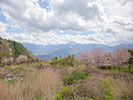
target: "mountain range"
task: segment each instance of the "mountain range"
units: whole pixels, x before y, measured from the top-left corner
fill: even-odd
[[[102,44],[80,44],[73,42],[72,42],[65,44],[49,45],[41,45],[26,43],[22,43],[25,47],[37,57],[41,58],[42,59],[50,59],[56,56],[61,56],[63,57],[70,54],[74,54],[76,58],[78,56],[81,51],[88,51],[94,48],[103,48],[105,52],[106,51],[109,52],[113,52],[114,50],[118,48],[121,49],[125,48],[126,49],[133,49],[133,44],[121,44],[113,46],[106,45]]]

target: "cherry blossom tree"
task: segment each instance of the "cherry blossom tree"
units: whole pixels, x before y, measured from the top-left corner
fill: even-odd
[[[11,56],[8,60],[8,63],[11,64],[14,62],[14,58],[12,57]]]
[[[7,65],[8,63],[8,58],[4,57],[1,62],[3,65]]]
[[[95,66],[99,67],[102,65],[103,65],[104,61],[103,63],[103,58],[105,53],[103,49],[101,48],[96,48],[92,49],[90,53],[91,53],[92,57],[92,61],[93,65],[97,65]]]
[[[92,64],[92,59],[93,61],[92,57],[93,58],[91,53],[87,51],[83,51],[85,52],[81,52],[79,56],[79,60],[85,64],[87,65],[87,66]]]
[[[22,63],[27,61],[28,60],[27,56],[21,55],[19,55],[16,59],[17,64],[18,63]]]
[[[103,61],[104,65],[111,65],[112,64],[111,59],[112,61],[112,56],[109,52],[105,52],[103,57]]]
[[[99,48],[95,48],[93,49],[89,52],[85,51],[86,52],[81,52],[79,56],[80,61],[84,62],[86,65],[95,65],[99,67],[100,66],[105,62],[103,61],[104,53],[105,53],[103,49]]]
[[[118,67],[120,71],[121,66],[127,62],[128,62],[131,55],[130,54],[127,50],[124,49],[120,50],[122,49],[119,49],[115,50],[112,54],[112,64],[114,67]]]
[[[14,62],[14,58],[13,57],[9,57],[11,58],[4,57],[2,61],[2,64],[5,65],[12,64]]]
[[[104,52],[104,50],[100,48],[96,48],[92,49],[90,52],[84,51],[86,52],[81,52],[79,56],[80,61],[81,61],[87,65],[87,66],[90,65],[94,65],[98,67],[106,66],[111,65],[115,66],[113,67],[118,67],[120,69],[122,65],[127,63],[129,60],[131,55],[130,54],[127,50],[123,49],[122,50],[120,49],[115,50],[112,54],[108,53],[109,52]]]

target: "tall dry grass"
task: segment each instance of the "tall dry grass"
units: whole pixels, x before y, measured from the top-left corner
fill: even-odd
[[[42,71],[40,71],[39,76],[38,74],[35,78],[35,76],[30,79],[25,81],[22,83],[17,83],[11,84],[0,81],[0,100],[46,100],[44,99],[49,100],[53,100],[55,95],[55,93],[60,86],[62,86],[62,83],[59,72],[56,71],[56,73],[52,68],[48,68]]]
[[[133,100],[133,80],[131,78],[127,77],[126,79],[122,78],[124,79],[118,79],[113,81],[113,85],[112,88],[114,96],[114,100],[122,100],[124,99],[121,99],[122,96],[126,96],[128,98],[124,100],[130,100],[131,100],[131,97]]]

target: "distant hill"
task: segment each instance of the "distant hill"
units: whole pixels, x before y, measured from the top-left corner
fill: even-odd
[[[21,43],[9,40],[3,39],[0,37],[0,63],[4,58],[8,58],[6,59],[13,57],[11,58],[16,58],[20,55],[27,56],[25,57],[32,58],[33,57],[32,53],[27,50]]]
[[[80,44],[72,42],[71,42],[67,44],[50,45],[40,45],[25,43],[22,44],[37,57],[44,59],[49,59],[56,56],[60,56],[61,55],[63,57],[70,54],[74,54],[77,57],[80,52],[83,51],[88,51],[94,48],[103,48],[105,51],[112,52],[116,49],[118,48],[122,49],[124,48],[128,49],[129,48],[133,49],[133,44],[120,44],[115,46],[111,46],[100,44]]]

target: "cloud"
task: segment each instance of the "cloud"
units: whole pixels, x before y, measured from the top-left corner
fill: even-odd
[[[89,0],[90,1],[86,0],[60,0],[54,1],[56,0],[50,0],[51,9],[56,13],[60,15],[65,16],[70,13],[76,14],[87,20],[91,20],[96,18],[97,17],[101,17],[99,16],[103,13],[99,10],[101,10],[100,6],[98,2]]]
[[[131,18],[119,18],[121,17],[117,18],[112,22],[118,25],[124,29],[128,31],[133,31],[133,19]]]
[[[16,24],[21,27],[31,31],[41,31],[45,32],[50,31],[56,29],[64,30],[81,31],[87,31],[88,29],[93,27],[92,23],[93,22],[97,19],[101,19],[102,13],[100,6],[98,2],[88,2],[88,0],[83,0],[85,1],[79,0],[65,0],[61,2],[54,0],[50,0],[49,3],[50,8],[51,6],[51,11],[49,12],[47,12],[47,10],[40,7],[38,2],[36,1],[38,0],[21,0],[18,2],[15,0],[11,1],[7,0],[2,0],[1,2],[0,0],[1,7],[4,14],[7,18],[7,20]],[[90,27],[91,25],[92,27]]]
[[[120,4],[125,5],[130,3],[131,5],[133,2],[132,0],[120,0],[123,2]]]
[[[4,33],[5,32],[7,28],[5,27],[8,25],[4,24],[6,23],[0,22],[0,33]]]
[[[0,3],[1,13],[6,17],[7,23],[0,23],[1,27],[0,32],[1,32],[3,37],[8,38],[22,42],[27,42],[39,44],[56,44],[65,43],[73,41],[79,43],[95,43],[110,44],[121,43],[121,41],[125,40],[131,42],[133,42],[130,38],[132,37],[133,38],[132,34],[133,30],[133,21],[132,4],[132,0],[19,0],[19,2],[16,0],[0,0]],[[13,32],[7,32],[8,27],[10,27],[14,29],[26,30],[25,31],[21,33]],[[47,3],[47,7],[46,8],[39,5],[43,2]],[[75,35],[69,34],[65,34],[66,31],[69,31],[73,33],[77,33]],[[63,32],[58,34],[53,31],[58,30]],[[89,30],[90,31],[91,31],[96,34],[89,34]],[[87,32],[88,32],[88,34],[83,34]],[[125,34],[126,32],[126,35],[122,35]]]
[[[104,41],[103,41],[98,37],[101,37],[100,33],[98,36],[97,34],[93,35],[94,34],[88,35],[84,35],[76,34],[78,35],[64,34],[66,35],[62,34],[58,35],[59,34],[54,34],[56,33],[52,31],[48,32],[45,32],[45,34],[41,32],[37,33],[33,32],[35,33],[28,34],[27,32],[23,33],[15,33],[11,32],[11,33],[6,32],[7,28],[5,28],[9,25],[2,23],[0,23],[0,28],[1,26],[3,30],[0,30],[0,33],[3,33],[0,35],[4,38],[14,40],[19,42],[28,43],[32,43],[45,45],[52,44],[65,44],[69,42],[74,42],[82,44],[91,43],[104,43]]]

